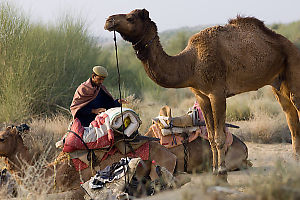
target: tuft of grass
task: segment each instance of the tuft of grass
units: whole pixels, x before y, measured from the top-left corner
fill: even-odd
[[[300,190],[299,192],[300,184],[300,171],[298,165],[291,163],[284,163],[278,160],[275,170],[270,173],[267,177],[265,173],[251,178],[251,183],[249,187],[249,191],[255,196],[257,200],[263,199],[266,200],[274,200],[272,199],[281,200],[289,200],[300,199]]]

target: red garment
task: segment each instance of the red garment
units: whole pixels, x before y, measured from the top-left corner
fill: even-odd
[[[102,85],[99,87],[95,87],[92,85],[92,81],[90,77],[89,79],[81,84],[76,90],[71,104],[70,109],[73,117],[74,119],[77,112],[77,111],[86,105],[94,99],[96,98],[101,88],[102,88],[104,92],[105,92],[110,96],[112,97],[113,96],[109,93],[104,85]]]

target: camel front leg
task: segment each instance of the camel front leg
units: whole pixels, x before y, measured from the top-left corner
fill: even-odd
[[[223,95],[221,91],[216,94],[210,95],[210,99],[212,110],[214,125],[215,134],[214,137],[218,154],[218,175],[219,175],[225,179],[227,179],[227,173],[225,163],[225,142],[226,138],[225,131],[226,108],[226,99],[225,95]]]
[[[208,133],[208,140],[209,140],[212,152],[213,160],[212,158],[213,172],[215,174],[217,174],[217,151],[216,144],[214,138],[214,125],[212,111],[210,99],[206,96],[200,92],[193,89],[192,90],[192,91],[195,95],[198,103],[201,109],[205,120],[206,126]]]

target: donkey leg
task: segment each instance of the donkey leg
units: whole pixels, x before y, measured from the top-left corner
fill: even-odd
[[[272,89],[275,94],[276,99],[278,100],[282,108],[285,113],[287,122],[291,133],[292,140],[292,144],[294,155],[296,159],[299,159],[300,153],[300,131],[299,114],[300,114],[295,107],[292,101],[292,99],[290,99],[290,92],[287,88],[284,82],[281,86],[280,91],[279,91],[274,88],[272,88]]]
[[[214,138],[214,123],[211,105],[210,99],[206,96],[197,90],[191,89],[192,91],[195,95],[198,103],[203,113],[204,118],[205,120],[206,126],[208,133],[208,140],[209,140],[212,152],[212,159],[213,173],[216,174],[217,174],[217,151],[216,144]]]

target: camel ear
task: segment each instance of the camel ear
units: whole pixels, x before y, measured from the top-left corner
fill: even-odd
[[[4,130],[9,131],[12,129],[12,126],[7,126],[9,127],[5,127],[7,128]]]
[[[145,20],[148,19],[149,19],[149,13],[146,9],[142,9],[140,13],[139,14],[140,17]]]
[[[11,134],[18,134],[18,132],[15,126],[11,126],[13,127],[7,127],[7,129],[10,133]]]
[[[17,130],[15,126],[11,125],[13,126],[10,126],[6,127],[6,131],[12,134],[17,134]]]
[[[166,105],[167,106],[163,106],[160,110],[159,115],[161,116],[172,117],[171,112],[171,108],[170,107]]]

